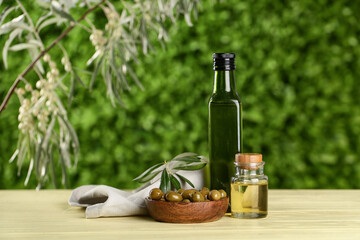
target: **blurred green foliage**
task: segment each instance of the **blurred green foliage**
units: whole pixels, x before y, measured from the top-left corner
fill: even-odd
[[[157,52],[141,59],[141,64],[133,65],[146,90],[142,91],[135,86],[124,97],[128,109],[113,108],[105,95],[102,79],[97,79],[96,90],[90,93],[87,89],[78,88],[69,116],[79,136],[81,147],[81,155],[77,168],[70,171],[70,187],[86,184],[105,184],[120,188],[133,188],[138,185],[131,180],[151,165],[185,151],[208,155],[207,140],[207,102],[212,90],[213,76],[211,56],[213,52],[236,52],[236,68],[237,88],[244,107],[244,146],[246,152],[262,152],[266,161],[265,172],[269,176],[270,188],[360,188],[360,166],[359,162],[360,140],[360,59],[359,30],[360,5],[355,1],[306,0],[298,1],[247,1],[229,0],[211,5],[205,0],[194,27],[190,28],[182,21],[170,30],[171,39],[164,51],[159,46]],[[16,165],[7,163],[16,147],[18,103],[14,96],[5,112],[0,115],[0,188],[22,188],[27,169],[23,169],[20,178],[16,174]],[[85,33],[78,29],[63,41],[75,65],[83,66],[93,49]],[[30,61],[24,52],[9,55],[9,70],[5,71],[0,60],[0,96],[2,100],[14,79]],[[27,188],[35,188],[36,182],[33,175]],[[54,37],[59,34],[60,28],[52,31]],[[6,40],[1,36],[0,45]]]

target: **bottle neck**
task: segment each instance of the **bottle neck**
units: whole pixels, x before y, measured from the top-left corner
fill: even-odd
[[[236,168],[236,175],[239,176],[260,176],[264,174],[263,172],[263,168],[255,169],[257,170],[253,169],[250,169]]]
[[[262,163],[243,164],[235,163],[236,172],[236,176],[259,176],[264,175],[264,170],[263,170],[265,162],[260,162]]]
[[[231,92],[236,93],[235,78],[235,71],[233,70],[229,70],[231,71],[213,71],[215,72],[214,77],[214,86],[213,93],[224,92]]]

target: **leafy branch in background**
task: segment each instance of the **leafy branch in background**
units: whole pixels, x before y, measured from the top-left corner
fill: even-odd
[[[32,172],[35,171],[38,182],[37,188],[41,188],[48,179],[50,173],[54,186],[57,187],[55,159],[59,160],[62,169],[62,182],[67,188],[67,168],[76,165],[79,148],[79,143],[76,133],[68,119],[66,108],[60,98],[65,94],[68,98],[68,107],[70,107],[74,92],[75,84],[80,84],[92,90],[97,74],[101,74],[107,89],[106,93],[114,106],[118,104],[124,106],[120,94],[131,89],[130,78],[139,88],[144,89],[129,63],[133,61],[138,63],[139,50],[146,54],[150,51],[155,51],[149,33],[156,33],[158,42],[162,45],[168,40],[167,30],[164,26],[166,22],[175,23],[179,16],[183,16],[188,25],[192,25],[190,16],[197,13],[198,0],[169,0],[121,1],[117,4],[122,8],[118,11],[110,0],[82,0],[78,1],[56,0],[38,0],[37,3],[47,12],[34,22],[20,0],[16,0],[15,5],[5,7],[0,16],[0,35],[8,34],[8,38],[3,47],[2,55],[5,68],[7,68],[7,57],[9,51],[19,51],[26,50],[33,60],[14,82],[0,107],[0,113],[4,110],[11,96],[16,92],[21,104],[18,117],[20,134],[17,148],[10,160],[11,163],[17,158],[18,175],[25,160],[29,162],[29,168],[25,181],[27,185]],[[95,49],[94,55],[86,62],[88,66],[93,66],[92,72],[79,69],[72,65],[69,54],[59,41],[75,27],[80,27],[89,34],[89,38]],[[64,31],[46,48],[43,39],[45,28],[55,24],[66,27]],[[86,16],[97,9],[101,9],[108,22],[103,29],[99,29]],[[51,57],[49,51],[56,46],[62,51],[61,68]],[[76,22],[69,12],[74,8],[84,9],[84,13]],[[78,71],[89,73],[89,83],[85,84],[79,76]],[[36,73],[38,79],[26,79],[25,77],[32,70]],[[12,19],[5,21],[7,16],[18,15]],[[21,88],[16,88],[21,81],[25,86]],[[66,79],[70,79],[70,86],[66,86]],[[0,6],[4,2],[0,0]]]
[[[180,182],[188,183],[192,187],[194,188],[194,185],[185,177],[179,174],[178,171],[182,170],[189,171],[199,170],[206,166],[208,159],[195,153],[183,153],[178,155],[171,160],[163,163],[159,163],[151,167],[144,172],[133,180],[140,183],[144,183],[148,182],[153,183],[160,179],[160,189],[165,193],[173,188],[178,189],[182,188]]]

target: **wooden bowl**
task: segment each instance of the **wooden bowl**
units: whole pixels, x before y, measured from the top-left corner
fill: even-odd
[[[169,202],[156,200],[152,200],[148,198],[145,199],[148,211],[151,217],[158,221],[164,222],[175,223],[197,223],[210,222],[218,220],[223,217],[226,212],[228,208],[229,202],[229,197],[223,199],[215,201],[199,202],[181,203],[183,202]]]

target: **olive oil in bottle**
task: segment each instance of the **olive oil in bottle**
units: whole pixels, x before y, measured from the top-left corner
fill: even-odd
[[[268,180],[267,176],[263,174],[263,167],[265,163],[262,160],[262,154],[254,154],[244,153],[242,154],[236,154],[235,164],[236,170],[235,177],[232,178],[231,189],[231,216],[237,218],[262,218],[267,216],[268,196]]]
[[[214,77],[214,86],[212,95],[209,101],[209,148],[210,170],[210,189],[223,189],[230,194],[230,181],[233,174],[233,164],[235,154],[242,151],[242,108],[241,101],[237,93],[235,85],[235,54],[231,53],[214,53],[213,56],[215,76]]]

